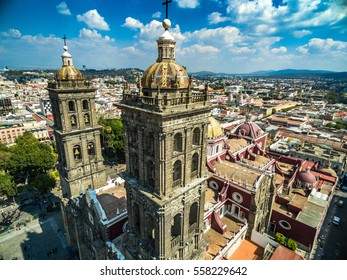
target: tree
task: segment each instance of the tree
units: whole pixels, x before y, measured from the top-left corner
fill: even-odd
[[[18,137],[15,146],[11,147],[11,156],[8,162],[8,169],[11,175],[16,176],[19,178],[27,178],[28,180],[34,178],[38,174],[44,173],[53,167],[56,161],[57,157],[53,152],[51,147],[47,144],[41,143],[29,132],[25,132],[22,136]]]
[[[275,240],[280,243],[280,244],[285,245],[285,236],[282,234],[278,232],[275,234]]]
[[[38,190],[41,194],[43,194],[55,187],[56,180],[55,179],[52,175],[48,174],[41,174],[34,178],[34,180],[29,184],[28,188],[30,189],[34,189]]]
[[[0,195],[4,195],[8,197],[13,196],[17,194],[17,190],[15,182],[14,183],[13,177],[3,172],[0,172]]]
[[[103,144],[104,144],[107,151],[109,153],[112,155],[118,154],[119,156],[123,154],[124,154],[124,131],[123,124],[120,119],[106,119],[100,118],[98,123],[102,126],[101,132],[102,140]]]
[[[10,150],[7,146],[0,142],[0,171],[6,171],[7,169],[7,165],[11,155]]]
[[[296,242],[292,239],[289,238],[287,242],[287,247],[289,248],[295,252],[298,246]]]

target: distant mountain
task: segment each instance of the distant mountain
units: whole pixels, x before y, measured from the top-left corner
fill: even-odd
[[[335,73],[334,71],[320,70],[316,70],[298,69],[282,69],[284,70],[268,71],[259,71],[252,73],[248,74],[251,75],[267,75],[271,76],[276,75],[303,74],[320,74],[331,73]]]
[[[328,78],[343,79],[347,79],[347,72],[337,72],[325,70],[319,70],[297,69],[284,69],[282,70],[263,70],[250,73],[239,74],[217,73],[209,71],[202,71],[193,73],[189,73],[194,76],[201,77],[223,77],[221,76],[227,77],[231,76],[258,77],[272,77],[276,76],[278,78],[282,77],[287,78],[298,78],[317,77]]]

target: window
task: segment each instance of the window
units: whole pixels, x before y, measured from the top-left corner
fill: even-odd
[[[171,229],[171,234],[173,238],[177,237],[177,236],[181,235],[181,219],[182,219],[180,214],[177,214],[174,218],[173,225]]]
[[[69,111],[74,112],[75,110],[75,105],[74,101],[69,101],[68,104]]]
[[[89,125],[90,123],[90,118],[89,114],[84,114],[84,120],[85,124]]]
[[[177,152],[182,152],[182,134],[180,133],[176,133],[174,137],[174,151]]]
[[[193,132],[193,145],[199,145],[200,143],[200,130],[199,128],[195,128]]]
[[[89,108],[89,104],[87,100],[83,100],[82,104],[83,110],[88,110]]]
[[[133,225],[136,232],[139,233],[140,233],[140,214],[139,207],[135,202],[133,206],[133,211],[134,225]]]
[[[152,161],[148,161],[146,165],[147,167],[146,173],[147,183],[150,187],[154,187],[154,186],[155,180],[154,182],[155,174],[155,169],[154,165]]]
[[[76,117],[77,116],[74,115],[70,116],[70,120],[71,126],[72,128],[76,128],[77,126],[77,122]]]
[[[191,168],[191,172],[197,171],[198,169],[198,165],[199,157],[198,153],[195,153],[192,158]]]
[[[94,156],[95,154],[95,149],[94,144],[93,142],[89,142],[87,146],[88,154],[90,156]]]
[[[284,220],[280,220],[279,223],[279,225],[283,228],[287,230],[291,229],[291,225],[286,221]]]
[[[73,148],[73,153],[75,161],[76,160],[80,160],[82,159],[81,148],[79,145],[75,145]]]
[[[181,180],[181,174],[182,164],[180,160],[178,160],[174,163],[173,172],[173,180],[174,182],[180,180]]]
[[[237,202],[240,203],[242,203],[243,199],[242,195],[240,193],[236,192],[235,191],[232,195],[232,199]]]
[[[197,222],[198,216],[198,204],[199,203],[195,202],[191,205],[190,209],[189,218],[189,224],[190,226]]]

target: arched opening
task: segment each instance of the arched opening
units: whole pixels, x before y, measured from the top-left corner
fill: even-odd
[[[174,151],[177,152],[182,152],[182,134],[180,133],[176,133],[174,137]]]
[[[89,102],[87,100],[83,100],[82,104],[83,110],[88,110],[89,108]]]
[[[191,172],[197,171],[198,169],[199,161],[199,157],[198,153],[195,153],[192,158],[191,168]]]
[[[193,145],[199,145],[200,143],[200,130],[199,128],[195,128],[193,132]]]
[[[68,107],[70,112],[74,112],[75,110],[75,105],[74,101],[69,101],[68,103]]]
[[[153,133],[149,133],[145,139],[145,149],[149,154],[153,154],[154,150],[154,138]]]
[[[181,221],[182,219],[180,214],[176,214],[178,215],[175,215],[172,227],[171,228],[171,235],[173,239],[181,235]]]
[[[189,218],[189,224],[190,226],[196,223],[197,223],[198,217],[198,204],[199,203],[195,202],[191,205],[190,209]]]
[[[140,234],[140,230],[141,226],[140,221],[140,213],[139,206],[135,203],[134,202],[133,209],[133,222],[134,230],[138,233]]]
[[[87,146],[88,154],[90,156],[94,156],[95,154],[95,147],[93,142],[89,142]]]
[[[81,147],[79,145],[75,145],[73,148],[73,153],[75,161],[76,160],[81,160],[82,158]]]
[[[178,160],[174,163],[173,170],[173,179],[174,183],[176,182],[180,182],[182,173],[182,164],[180,160]]]
[[[149,243],[150,247],[151,245],[153,249],[154,248],[155,234],[155,229],[154,224],[155,224],[153,219],[152,216],[147,216],[146,222],[147,226],[147,239]]]
[[[85,114],[84,115],[84,121],[86,125],[90,125],[90,117],[88,113],[87,113]]]
[[[72,128],[76,128],[77,126],[77,120],[75,115],[71,115],[73,116],[70,116],[70,123]]]
[[[152,161],[148,161],[146,165],[146,174],[147,184],[150,186],[148,187],[154,188],[155,180],[155,167],[153,162]]]

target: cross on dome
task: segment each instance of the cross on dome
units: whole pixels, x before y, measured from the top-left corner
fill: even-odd
[[[168,4],[173,2],[171,1],[173,0],[167,0],[161,4],[166,6],[166,17],[164,18],[168,19]]]

